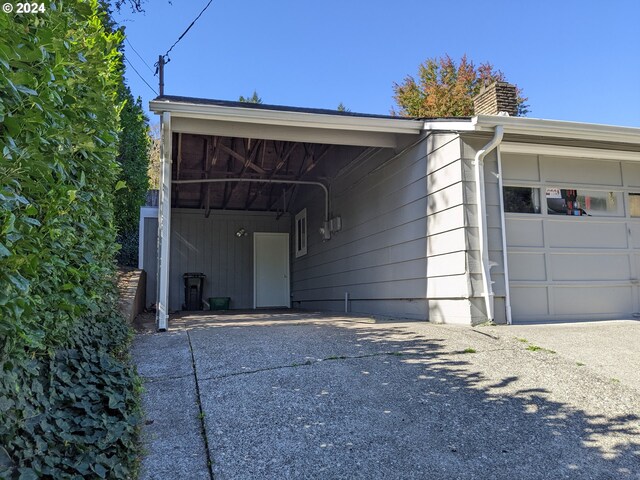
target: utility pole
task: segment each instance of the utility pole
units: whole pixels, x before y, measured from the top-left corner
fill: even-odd
[[[165,63],[164,56],[160,54],[158,62],[159,85],[159,96],[164,96],[164,65]]]

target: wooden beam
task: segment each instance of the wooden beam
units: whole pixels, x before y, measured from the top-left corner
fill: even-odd
[[[269,173],[268,179],[272,179],[281,169],[288,161],[291,155],[299,143],[294,142],[289,144],[289,148],[284,155],[280,159],[273,170]],[[244,210],[248,210],[258,197],[264,190],[269,183],[262,183],[259,187],[251,199],[248,200]],[[282,151],[286,150],[283,143],[283,147]],[[277,148],[276,151],[278,153]]]
[[[222,201],[220,208],[225,208],[226,204],[227,192],[229,187],[229,183],[224,182],[224,189]],[[231,169],[232,165],[232,157],[230,154],[227,159],[227,174],[232,173]],[[231,138],[231,142],[232,148],[235,141],[235,138]],[[222,143],[220,145],[222,148]]]
[[[246,154],[244,157],[238,153],[221,143],[220,146],[221,149],[237,160],[243,163],[243,167],[246,162]],[[265,170],[250,161],[246,166],[257,172],[261,174],[266,174]],[[261,143],[261,140],[257,141]]]
[[[202,170],[199,172],[202,178],[211,178],[211,174],[215,165],[216,165],[219,155],[219,149],[217,148],[220,138],[216,137],[207,136],[205,145]],[[210,195],[211,184],[203,184],[201,186],[201,203],[200,208],[205,207],[205,196],[208,203]],[[211,205],[207,205],[207,209],[209,209]],[[206,189],[206,195],[204,194]]]
[[[182,133],[178,133],[178,146],[176,166],[176,180],[180,180],[180,170],[182,159]],[[176,207],[179,205],[179,185],[176,185],[176,192],[175,196],[173,200],[173,206]]]
[[[257,153],[260,149],[263,144],[263,140],[257,140],[253,147],[249,148],[250,143],[250,139],[248,139],[245,148],[245,160],[242,168],[240,172],[236,177],[242,177],[246,170],[252,165]],[[236,182],[238,183],[233,184],[230,190],[228,197],[225,198],[222,208],[225,210],[233,194],[238,186],[240,182]]]
[[[308,174],[311,170],[315,168],[322,159],[326,156],[333,146],[332,145],[328,145],[323,152],[314,159],[312,160],[311,164],[306,167],[299,176],[298,179],[301,179]]]

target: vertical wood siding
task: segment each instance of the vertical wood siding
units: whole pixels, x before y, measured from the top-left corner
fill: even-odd
[[[271,232],[290,233],[291,220],[288,214],[276,219],[275,213],[224,211],[212,211],[209,218],[205,218],[204,211],[199,210],[173,209],[172,214],[172,225],[169,294],[169,307],[173,310],[181,310],[184,303],[184,287],[183,274],[189,272],[200,272],[206,275],[203,290],[203,300],[212,297],[231,297],[231,309],[253,308],[253,232]],[[151,226],[148,232],[145,228],[145,263],[145,268],[149,273],[147,296],[147,304],[155,303],[156,293],[151,271],[155,271],[155,244],[157,232],[153,232]],[[238,238],[235,234],[240,228],[244,228],[249,235]]]

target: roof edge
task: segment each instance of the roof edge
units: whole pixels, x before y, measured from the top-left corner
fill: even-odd
[[[599,124],[521,117],[485,115],[479,115],[470,119],[475,131],[483,131],[492,130],[498,125],[503,125],[506,134],[519,134],[558,138],[570,138],[580,140],[602,141],[640,144],[640,128]]]
[[[388,117],[360,114],[336,112],[329,110],[300,109],[279,106],[242,104],[238,102],[215,101],[184,97],[165,97],[157,97],[149,103],[150,110],[157,114],[168,111],[172,116],[234,122],[327,129],[406,134],[419,134],[423,129],[423,121],[398,117]]]

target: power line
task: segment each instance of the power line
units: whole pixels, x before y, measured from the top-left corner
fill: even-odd
[[[134,47],[127,37],[125,37],[126,42],[127,42],[133,51],[142,61],[153,74],[154,72],[154,71],[148,64],[144,59],[138,52]]]
[[[145,84],[157,95],[158,95],[158,93],[144,78],[137,70],[133,65],[128,59],[129,58],[124,57],[126,62],[129,64],[134,71]]]
[[[181,40],[193,26],[208,8],[211,4],[213,0],[209,0],[209,1],[206,5],[194,20],[190,24],[174,43],[167,51],[162,57],[166,59],[171,51]],[[157,68],[156,68],[155,74],[159,73]],[[155,66],[157,67],[159,65],[156,62]]]

